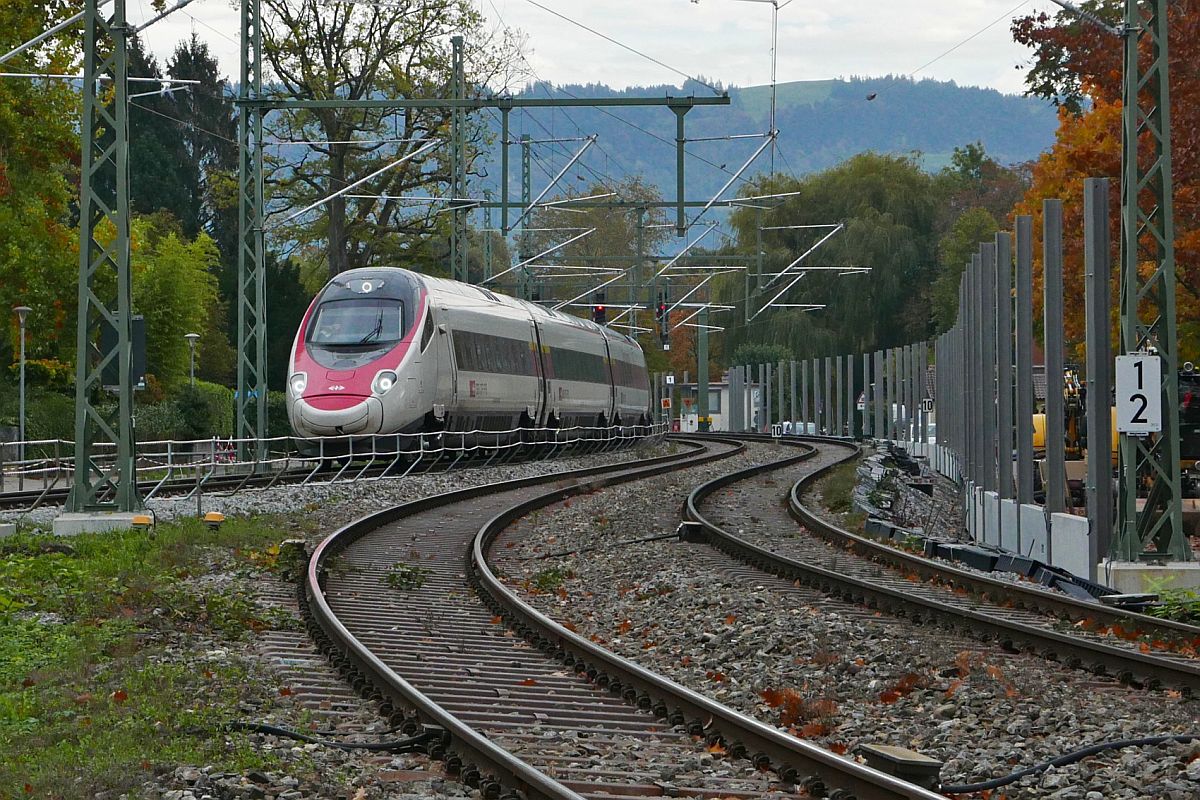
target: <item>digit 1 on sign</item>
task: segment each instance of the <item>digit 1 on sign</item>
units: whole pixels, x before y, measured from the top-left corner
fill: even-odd
[[[1116,357],[1116,411],[1118,432],[1135,436],[1141,436],[1162,431],[1162,408],[1159,384],[1161,377],[1161,364],[1159,356],[1141,353],[1136,353]]]

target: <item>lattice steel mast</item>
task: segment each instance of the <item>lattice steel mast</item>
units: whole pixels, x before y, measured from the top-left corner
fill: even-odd
[[[1162,360],[1160,387],[1163,426],[1161,433],[1143,438],[1121,434],[1118,521],[1114,558],[1131,561],[1148,555],[1190,560],[1190,548],[1183,529],[1179,456],[1178,352],[1175,300],[1175,259],[1168,58],[1168,0],[1126,0],[1124,42],[1122,225],[1120,268],[1120,353],[1132,353],[1154,348]],[[1150,486],[1143,510],[1137,508],[1137,489],[1147,480]],[[1150,269],[1144,278],[1138,269],[1145,265]]]
[[[80,266],[78,282],[75,431],[75,469],[66,509],[73,511],[132,511],[139,507],[134,460],[132,361],[132,313],[130,251],[127,47],[131,28],[126,21],[126,0],[114,0],[111,19],[102,17],[98,0],[85,0],[84,78],[82,88],[80,228]],[[111,379],[115,362],[116,407],[106,411],[99,402],[106,369]],[[102,353],[99,345],[104,328],[115,331],[115,349]],[[112,77],[111,107],[105,104],[100,77]],[[115,462],[100,462],[99,455],[115,457]]]

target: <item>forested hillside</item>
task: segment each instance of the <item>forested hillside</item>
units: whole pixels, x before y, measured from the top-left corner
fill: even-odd
[[[978,141],[1000,165],[1031,161],[1053,143],[1057,120],[1054,108],[1044,99],[1000,94],[996,91],[931,80],[913,81],[905,76],[788,83],[777,86],[777,126],[780,131],[775,169],[798,175],[826,169],[864,151],[901,155],[921,154],[920,163],[931,172],[948,165],[954,148]],[[600,173],[616,177],[637,173],[669,197],[675,195],[674,114],[664,108],[589,109],[590,108],[520,110],[511,114],[510,133],[515,140],[524,132],[537,139],[598,135],[597,146],[584,157],[584,166],[565,176],[564,183],[596,181]],[[686,117],[688,139],[760,133],[769,128],[769,86],[730,89],[731,106],[694,108]],[[758,146],[759,140],[690,142],[687,149],[699,157],[687,161],[688,195],[700,198],[711,197]],[[521,97],[601,97],[681,95],[713,96],[712,89],[698,83],[644,87],[618,91],[599,85],[554,87],[540,82],[525,89]],[[533,154],[544,162],[534,167],[533,183],[535,194],[578,144],[536,145]],[[498,192],[500,172],[498,158],[491,158],[481,185]],[[519,151],[512,149],[510,192],[520,196]],[[499,114],[489,116],[495,140],[499,139]],[[766,153],[750,172],[765,171],[770,162]]]

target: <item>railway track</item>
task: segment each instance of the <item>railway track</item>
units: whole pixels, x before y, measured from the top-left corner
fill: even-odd
[[[393,508],[358,521],[329,536],[312,554],[302,592],[313,636],[356,689],[379,700],[394,723],[439,727],[444,735],[433,749],[463,781],[494,797],[511,791],[538,798],[678,796],[718,797],[811,796],[825,793],[839,798],[935,798],[939,795],[867,768],[738,713],[606,651],[529,607],[488,565],[488,547],[506,525],[542,507],[606,486],[706,464],[742,451],[740,441],[706,439],[685,443],[683,453],[630,463],[458,491]],[[714,753],[726,755],[711,768],[662,780],[656,765],[711,762]],[[636,752],[624,768],[601,766],[605,752]]]
[[[1200,637],[1200,628],[1080,601],[1024,585],[1004,582],[909,554],[837,528],[802,504],[802,493],[828,470],[858,453],[856,446],[827,441],[817,444],[827,454],[831,448],[842,452],[818,469],[801,469],[802,475],[785,487],[780,485],[778,474],[817,456],[818,451],[802,446],[789,458],[728,474],[696,488],[686,501],[686,516],[700,526],[698,534],[717,548],[753,566],[853,602],[913,620],[997,642],[1010,651],[1032,651],[1047,658],[1140,685],[1170,687],[1194,693],[1200,690],[1200,662],[1193,654]],[[734,492],[741,508],[756,509],[754,519],[733,520],[704,512],[705,500],[722,491]],[[799,535],[781,536],[780,531],[795,532],[797,519],[802,525]],[[740,536],[729,531],[737,524],[743,527]]]

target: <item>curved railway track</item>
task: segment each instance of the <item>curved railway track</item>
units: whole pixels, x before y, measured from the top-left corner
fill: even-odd
[[[806,446],[789,458],[724,475],[696,488],[686,502],[685,516],[699,524],[700,534],[715,547],[751,565],[867,607],[1000,643],[1005,649],[1032,651],[1047,658],[1140,685],[1172,687],[1195,693],[1200,689],[1200,662],[1193,653],[1200,640],[1200,628],[1076,600],[1030,586],[998,580],[916,556],[848,532],[823,519],[802,503],[802,494],[834,466],[857,455],[858,448],[843,442],[809,439],[821,448],[845,450],[844,454],[805,474],[785,491],[772,476],[814,457],[818,451]],[[760,531],[795,531],[795,519],[809,535],[786,537],[729,533],[730,521],[710,519],[702,511],[705,499],[722,490],[736,492],[741,507],[757,509],[755,525]]]
[[[538,798],[666,796],[739,797],[827,795],[842,798],[938,798],[937,794],[867,768],[738,713],[610,653],[529,607],[488,565],[488,546],[507,525],[537,509],[601,487],[709,463],[743,450],[740,441],[705,439],[685,443],[681,454],[463,490],[399,506],[359,520],[329,536],[313,551],[302,590],[312,635],[356,689],[379,700],[394,723],[438,727],[444,733],[432,753],[444,756],[463,781],[494,797],[511,791]],[[728,753],[718,769],[670,783],[659,779],[650,765],[665,760],[681,763],[708,755],[709,750]],[[638,754],[626,769],[593,766],[596,754],[631,749]],[[389,585],[388,571],[409,576],[405,591]]]

